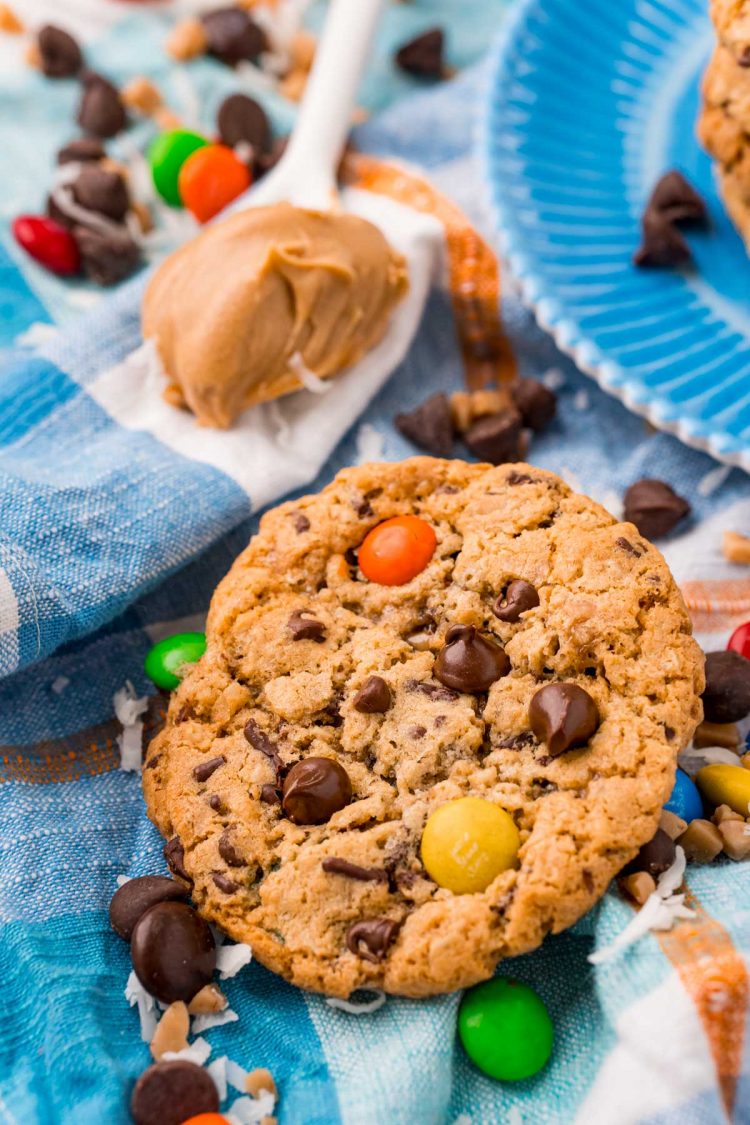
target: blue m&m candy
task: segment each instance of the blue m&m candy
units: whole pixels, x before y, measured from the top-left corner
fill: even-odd
[[[674,787],[671,795],[664,808],[688,823],[695,819],[703,817],[703,806],[699,791],[691,778],[682,769],[677,769]]]

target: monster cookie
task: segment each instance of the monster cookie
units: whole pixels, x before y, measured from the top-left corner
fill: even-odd
[[[298,985],[343,997],[362,985],[416,997],[456,989],[490,977],[499,959],[534,949],[547,934],[571,926],[654,834],[674,782],[676,757],[700,720],[703,665],[682,599],[661,556],[640,534],[547,472],[520,463],[499,467],[417,458],[396,464],[368,465],[344,471],[322,493],[283,505],[264,516],[259,532],[217,589],[209,615],[206,652],[173,693],[166,728],[148,748],[143,776],[149,813],[168,842],[165,851],[174,874],[188,883],[198,911],[234,938],[251,943],[256,959]]]

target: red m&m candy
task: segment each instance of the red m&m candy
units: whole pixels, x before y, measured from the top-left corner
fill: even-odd
[[[745,622],[736,628],[729,639],[727,646],[728,650],[737,652],[745,658],[750,659],[750,622]]]
[[[80,255],[78,247],[71,233],[52,219],[43,216],[23,215],[15,219],[12,228],[14,237],[20,246],[32,257],[43,266],[52,272],[64,276],[78,273],[80,266]]]

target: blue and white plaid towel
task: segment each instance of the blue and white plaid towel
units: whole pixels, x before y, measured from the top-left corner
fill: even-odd
[[[127,948],[109,929],[106,910],[118,876],[162,871],[161,840],[145,817],[138,777],[119,770],[111,695],[127,681],[148,692],[140,667],[153,638],[201,623],[212,589],[254,529],[248,494],[229,476],[117,423],[87,391],[88,384],[138,344],[138,279],[83,317],[69,306],[65,287],[41,275],[6,241],[0,251],[3,328],[9,344],[35,321],[70,321],[42,354],[10,349],[0,375],[0,688],[0,969],[4,1014],[0,1035],[0,1120],[10,1125],[114,1125],[128,1120],[127,1091],[150,1060],[122,991],[130,968]],[[685,1125],[750,1120],[750,1037],[747,1032],[750,883],[746,868],[726,862],[688,873],[697,918],[667,935],[648,935],[615,960],[592,968],[586,956],[619,934],[633,913],[614,893],[570,932],[547,940],[541,950],[500,967],[538,989],[554,1018],[557,1045],[550,1066],[530,1081],[505,1086],[482,1076],[463,1055],[455,1037],[456,995],[420,1002],[391,999],[373,1015],[348,1015],[251,965],[226,985],[239,1022],[206,1032],[213,1059],[225,1054],[247,1069],[267,1065],[279,1084],[281,1125],[328,1125],[550,1123]],[[559,371],[560,418],[534,445],[533,458],[609,504],[639,475],[664,477],[694,502],[693,524],[666,550],[706,645],[719,647],[733,623],[750,613],[750,583],[736,580],[719,556],[719,531],[750,526],[750,483],[740,470],[723,475],[710,459],[645,426],[583,377],[535,327],[516,301],[505,295],[502,313],[523,375]],[[482,92],[482,69],[386,110],[358,132],[361,149],[422,164],[435,184],[460,203],[480,226],[486,222],[469,137]],[[398,459],[413,452],[392,428],[392,416],[435,390],[459,387],[461,364],[448,297],[435,291],[410,356],[337,446],[311,487],[322,487],[339,468],[356,460],[363,422],[381,437],[385,459]],[[53,150],[65,135],[73,93],[50,96],[40,77],[7,71],[0,84],[7,106],[0,128],[9,214],[40,204]],[[168,83],[153,14],[104,32],[89,48],[93,63],[121,78],[145,70]],[[488,38],[502,0],[443,0],[393,10],[395,39],[431,22],[448,22],[467,51]],[[209,63],[194,72],[208,116],[229,78]]]

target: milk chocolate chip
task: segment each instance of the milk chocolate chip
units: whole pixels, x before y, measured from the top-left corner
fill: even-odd
[[[366,960],[376,963],[382,960],[395,937],[399,929],[399,923],[387,918],[377,918],[357,922],[349,928],[346,941],[348,950]]]
[[[77,120],[83,129],[102,138],[112,137],[123,129],[127,122],[127,116],[117,88],[101,75],[91,72],[85,76],[83,93],[78,109]]]
[[[388,711],[392,704],[391,692],[386,682],[380,676],[374,675],[367,678],[353,699],[353,708],[362,713],[367,714],[384,713]]]
[[[624,875],[635,872],[646,872],[656,878],[671,867],[675,859],[676,853],[676,844],[667,833],[661,829],[657,829],[655,836],[641,847],[637,855],[623,870]]]
[[[322,643],[326,635],[326,630],[324,624],[305,611],[295,611],[290,617],[287,623],[287,628],[291,634],[293,641],[306,640],[312,640],[318,643]]]
[[[538,592],[532,584],[520,579],[511,582],[507,588],[504,595],[499,596],[493,607],[493,613],[499,619],[505,622],[515,623],[519,620],[521,615],[528,610],[537,607],[540,603]]]
[[[222,142],[229,147],[242,143],[252,145],[254,158],[271,152],[272,145],[272,134],[268,118],[263,108],[256,100],[242,93],[235,93],[226,98],[219,108],[217,121],[218,131]]]
[[[79,72],[83,64],[82,54],[79,45],[71,35],[62,29],[52,25],[46,25],[39,31],[37,39],[42,71],[47,77],[56,78],[74,77]]]
[[[126,941],[130,941],[134,927],[139,919],[149,908],[157,903],[167,901],[185,901],[189,894],[184,886],[165,876],[150,875],[131,879],[118,888],[111,901],[109,909],[110,924],[116,933]]]
[[[201,19],[206,36],[208,52],[228,65],[233,66],[244,60],[252,61],[269,48],[267,38],[259,25],[255,23],[245,11],[239,8],[229,7],[208,12]]]
[[[320,824],[328,821],[333,814],[346,806],[352,798],[352,788],[350,778],[343,767],[332,759],[321,757],[309,757],[298,762],[291,768],[284,781],[282,803],[285,814],[296,824]]]
[[[495,641],[478,633],[473,625],[455,625],[448,630],[443,647],[436,658],[434,670],[435,677],[446,686],[459,692],[478,693],[488,690],[492,683],[508,673],[510,667],[510,661],[504,649]]]
[[[198,991],[211,981],[216,963],[214,938],[208,925],[191,907],[182,902],[162,901],[150,907],[136,922],[131,939],[131,959],[138,979],[150,993],[163,1002],[169,1004],[177,1000],[189,1002]]]
[[[690,505],[687,500],[677,494],[666,482],[656,479],[644,478],[631,485],[627,490],[624,497],[624,519],[634,524],[642,535],[648,539],[657,539],[669,533],[691,510]]]
[[[420,448],[439,457],[449,458],[453,447],[453,425],[449,400],[444,393],[438,392],[410,411],[397,414],[394,419],[395,426],[404,436]]]
[[[442,77],[445,69],[443,53],[445,36],[443,31],[439,26],[428,30],[402,45],[395,54],[395,62],[400,69],[416,77],[433,79]]]
[[[555,417],[557,402],[556,395],[540,381],[528,378],[521,378],[511,386],[510,390],[514,402],[522,417],[524,425],[535,431],[543,430]]]
[[[551,683],[538,690],[531,700],[529,715],[531,728],[539,740],[545,742],[550,756],[555,757],[574,747],[587,743],[599,726],[599,714],[595,702],[588,693],[577,685],[569,683]]]
[[[707,653],[705,667],[706,687],[702,697],[704,709],[704,717],[707,721],[717,723],[733,723],[744,719],[750,712],[750,661],[737,652],[729,650]]]

